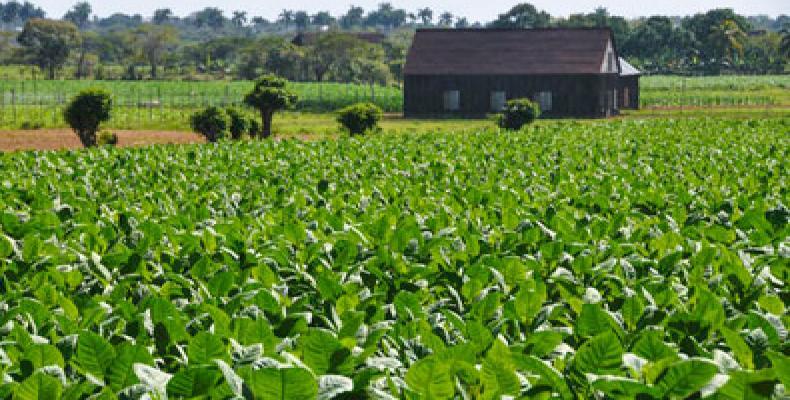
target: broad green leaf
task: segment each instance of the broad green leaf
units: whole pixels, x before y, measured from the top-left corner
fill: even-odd
[[[663,341],[663,336],[660,331],[650,330],[643,333],[633,346],[631,350],[633,353],[641,357],[654,362],[667,358],[671,358],[676,356],[677,352],[674,350]]]
[[[139,345],[134,345],[125,343],[116,347],[117,355],[111,364],[107,373],[107,378],[108,382],[113,389],[117,391],[135,384],[139,381],[133,370],[133,365],[137,363],[152,365],[154,364],[154,360],[146,348]]]
[[[773,370],[780,379],[785,388],[790,388],[790,357],[787,356],[774,351],[768,351],[767,356],[771,362]]]
[[[603,310],[599,304],[583,304],[581,312],[576,321],[575,329],[575,333],[583,337],[591,337],[610,331],[619,327],[615,321],[607,312]]]
[[[555,369],[534,356],[514,355],[515,364],[517,368],[528,371],[534,374],[538,375],[553,387],[563,400],[569,400],[575,398],[562,375]]]
[[[482,364],[481,379],[483,386],[483,398],[488,399],[500,398],[506,395],[514,395],[518,394],[520,387],[520,382],[514,372],[510,351],[505,344],[499,340],[495,340],[493,345],[489,350]]]
[[[191,398],[209,395],[222,377],[221,373],[216,368],[209,366],[190,366],[189,368],[183,369],[174,375],[167,383],[167,391],[168,395],[178,398]]]
[[[341,343],[336,339],[334,335],[324,330],[318,329],[311,329],[309,333],[301,338],[299,342],[303,360],[312,370],[315,374],[320,375],[330,372],[335,365],[344,361],[351,353],[342,347]],[[345,356],[341,353],[345,350]]]
[[[729,374],[727,382],[717,390],[712,398],[717,400],[772,399],[774,393],[776,384],[778,383],[777,374],[770,370],[763,370],[759,372],[733,371]]]
[[[30,361],[32,364],[33,369],[38,369],[47,366],[56,365],[60,367],[64,367],[64,361],[63,357],[58,349],[52,345],[40,344],[29,347],[25,352],[24,359]]]
[[[242,376],[256,399],[264,400],[309,399],[316,398],[318,394],[318,386],[315,378],[309,371],[299,368],[264,368],[257,370],[248,370],[243,372]]]
[[[187,354],[190,366],[213,364],[214,359],[227,359],[227,347],[219,337],[213,334],[205,332],[200,332],[191,339],[189,343]]]
[[[62,386],[59,380],[53,377],[47,375],[41,372],[36,372],[21,383],[14,389],[13,396],[13,400],[56,400],[60,399],[62,392]]]
[[[407,372],[405,380],[409,387],[416,392],[421,395],[421,398],[434,400],[451,398],[455,392],[453,381],[449,365],[434,357],[429,357],[420,360],[413,364]]]
[[[353,380],[347,377],[338,375],[324,375],[319,378],[319,386],[317,400],[331,400],[344,393],[351,392],[354,386]]]
[[[91,332],[84,332],[79,335],[77,346],[76,360],[83,370],[97,378],[103,380],[108,368],[113,362],[115,358],[115,352],[112,346],[103,337]]]
[[[585,342],[578,350],[574,358],[573,364],[576,370],[582,373],[592,373],[602,375],[617,375],[620,371],[622,363],[623,348],[617,336],[610,332],[606,332],[595,337]]]
[[[744,368],[749,370],[754,369],[753,355],[750,348],[738,333],[725,327],[721,327],[720,331],[726,342],[732,351],[736,359],[741,365]]]
[[[600,391],[613,398],[626,399],[634,399],[641,395],[647,395],[653,398],[660,397],[660,391],[656,388],[645,384],[636,380],[620,377],[611,377],[605,376],[599,378],[592,383],[593,388]]]
[[[717,366],[710,362],[697,359],[680,361],[670,366],[659,380],[657,385],[665,397],[676,399],[683,399],[697,392],[710,382],[718,370]]]

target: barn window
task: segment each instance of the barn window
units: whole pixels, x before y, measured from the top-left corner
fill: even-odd
[[[503,91],[491,91],[490,105],[491,111],[498,112],[503,110],[505,106],[506,100],[506,93]]]
[[[630,98],[629,93],[629,89],[627,86],[623,88],[623,106],[624,108],[628,108],[630,105]]]
[[[458,111],[460,108],[460,91],[456,90],[450,90],[444,92],[444,111]]]
[[[535,96],[535,101],[538,102],[541,111],[551,111],[553,106],[553,97],[552,92],[548,91],[538,92]]]

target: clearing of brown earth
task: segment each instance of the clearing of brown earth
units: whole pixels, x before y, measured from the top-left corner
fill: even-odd
[[[24,130],[0,131],[0,151],[43,150],[52,150],[75,149],[82,147],[78,138],[70,129],[53,129],[51,130]],[[203,138],[195,133],[168,131],[115,131],[118,138],[118,147],[133,147],[157,144],[183,144],[204,142]]]

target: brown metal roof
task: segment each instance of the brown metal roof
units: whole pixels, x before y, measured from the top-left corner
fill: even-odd
[[[548,29],[422,29],[417,31],[405,65],[404,74],[409,75],[515,75],[546,74],[600,74],[607,43],[611,40],[614,47],[611,30],[607,28],[552,28]]]

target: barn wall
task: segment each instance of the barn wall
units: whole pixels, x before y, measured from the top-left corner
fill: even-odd
[[[473,118],[482,117],[490,113],[490,100],[491,92],[504,91],[508,100],[518,98],[534,98],[536,93],[544,91],[552,92],[553,109],[543,114],[548,117],[604,117],[618,113],[608,93],[617,88],[617,76],[612,74],[598,75],[541,75],[513,76],[464,76],[448,75],[442,76],[420,75],[406,75],[404,83],[404,116],[409,117],[464,117]],[[443,96],[445,91],[460,90],[460,110],[456,112],[448,112],[444,110]]]
[[[621,108],[628,109],[639,109],[640,96],[639,75],[629,76],[620,77],[618,85],[619,91]],[[627,102],[625,98],[627,88],[628,97]]]

